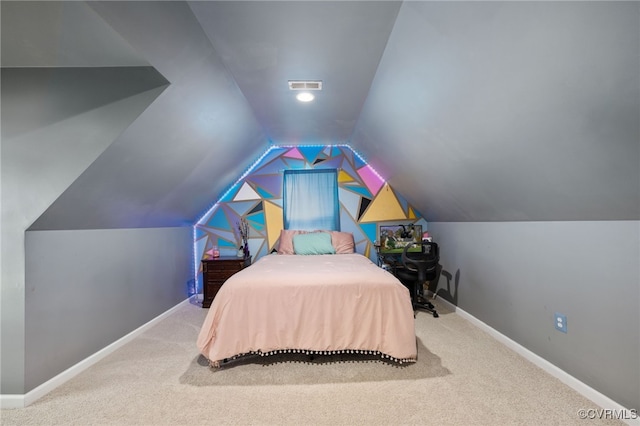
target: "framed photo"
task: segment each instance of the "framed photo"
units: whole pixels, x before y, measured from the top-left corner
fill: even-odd
[[[423,233],[422,232],[422,225],[416,225],[412,224],[402,225],[379,225],[379,235],[380,253],[387,254],[398,254],[402,253],[406,245],[415,242],[421,242]]]

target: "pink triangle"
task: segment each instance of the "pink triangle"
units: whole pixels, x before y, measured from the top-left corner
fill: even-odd
[[[297,148],[292,148],[292,149],[285,153],[283,156],[293,158],[300,159],[304,159],[303,155],[300,152]]]
[[[358,169],[358,173],[365,184],[369,190],[375,196],[384,184],[384,180],[368,165]]]

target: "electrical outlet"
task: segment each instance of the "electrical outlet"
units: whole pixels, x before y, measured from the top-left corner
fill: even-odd
[[[564,332],[562,333],[567,333],[567,320],[566,315],[557,313],[555,313],[555,328],[559,331]]]

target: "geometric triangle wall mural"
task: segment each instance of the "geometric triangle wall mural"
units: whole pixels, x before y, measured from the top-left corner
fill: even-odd
[[[254,260],[270,253],[278,246],[280,233],[283,228],[282,190],[284,170],[305,169],[337,169],[340,210],[340,225],[342,231],[351,232],[354,236],[357,252],[369,257],[375,262],[374,242],[378,236],[377,226],[382,222],[392,221],[422,225],[423,230],[427,230],[427,224],[420,213],[378,175],[357,152],[347,145],[280,146],[274,144],[262,155],[260,161],[237,182],[233,183],[232,188],[193,226],[198,269],[200,265],[200,259],[209,257],[213,246],[218,246],[222,255],[235,255],[241,240],[237,226],[241,219],[246,219],[249,225],[249,248]]]

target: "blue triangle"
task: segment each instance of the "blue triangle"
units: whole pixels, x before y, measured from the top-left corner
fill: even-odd
[[[264,212],[262,210],[261,212],[254,214],[248,216],[247,219],[256,223],[263,225],[265,224]]]
[[[231,229],[228,221],[223,209],[217,209],[217,210],[212,217],[207,223],[207,226],[220,229],[227,230]]]
[[[319,153],[321,153],[325,146],[299,146],[298,149],[303,155],[309,163],[313,164]]]
[[[220,198],[219,202],[228,202],[233,201],[233,199],[236,194],[241,186],[242,182],[237,182]]]
[[[367,224],[360,224],[360,226],[364,233],[366,234],[370,241],[374,242],[377,238],[376,233],[377,235],[377,223],[369,223]]]
[[[256,190],[262,198],[267,199],[273,198],[274,196],[265,190],[259,187],[257,187]]]
[[[353,186],[346,184],[342,186],[344,187],[343,188],[357,193],[363,195],[368,198],[373,198],[373,196],[369,190],[365,187],[361,186]]]
[[[199,226],[196,226],[195,229],[196,233],[195,238],[198,239],[199,239],[206,236],[207,234],[207,232]]]
[[[296,159],[292,158],[286,158],[285,162],[287,163],[287,167],[284,168],[286,169],[305,169],[306,165],[305,160]]]
[[[232,242],[225,239],[219,238],[218,241],[218,245],[221,247],[231,247],[235,248],[236,246],[236,242],[234,241]]]

